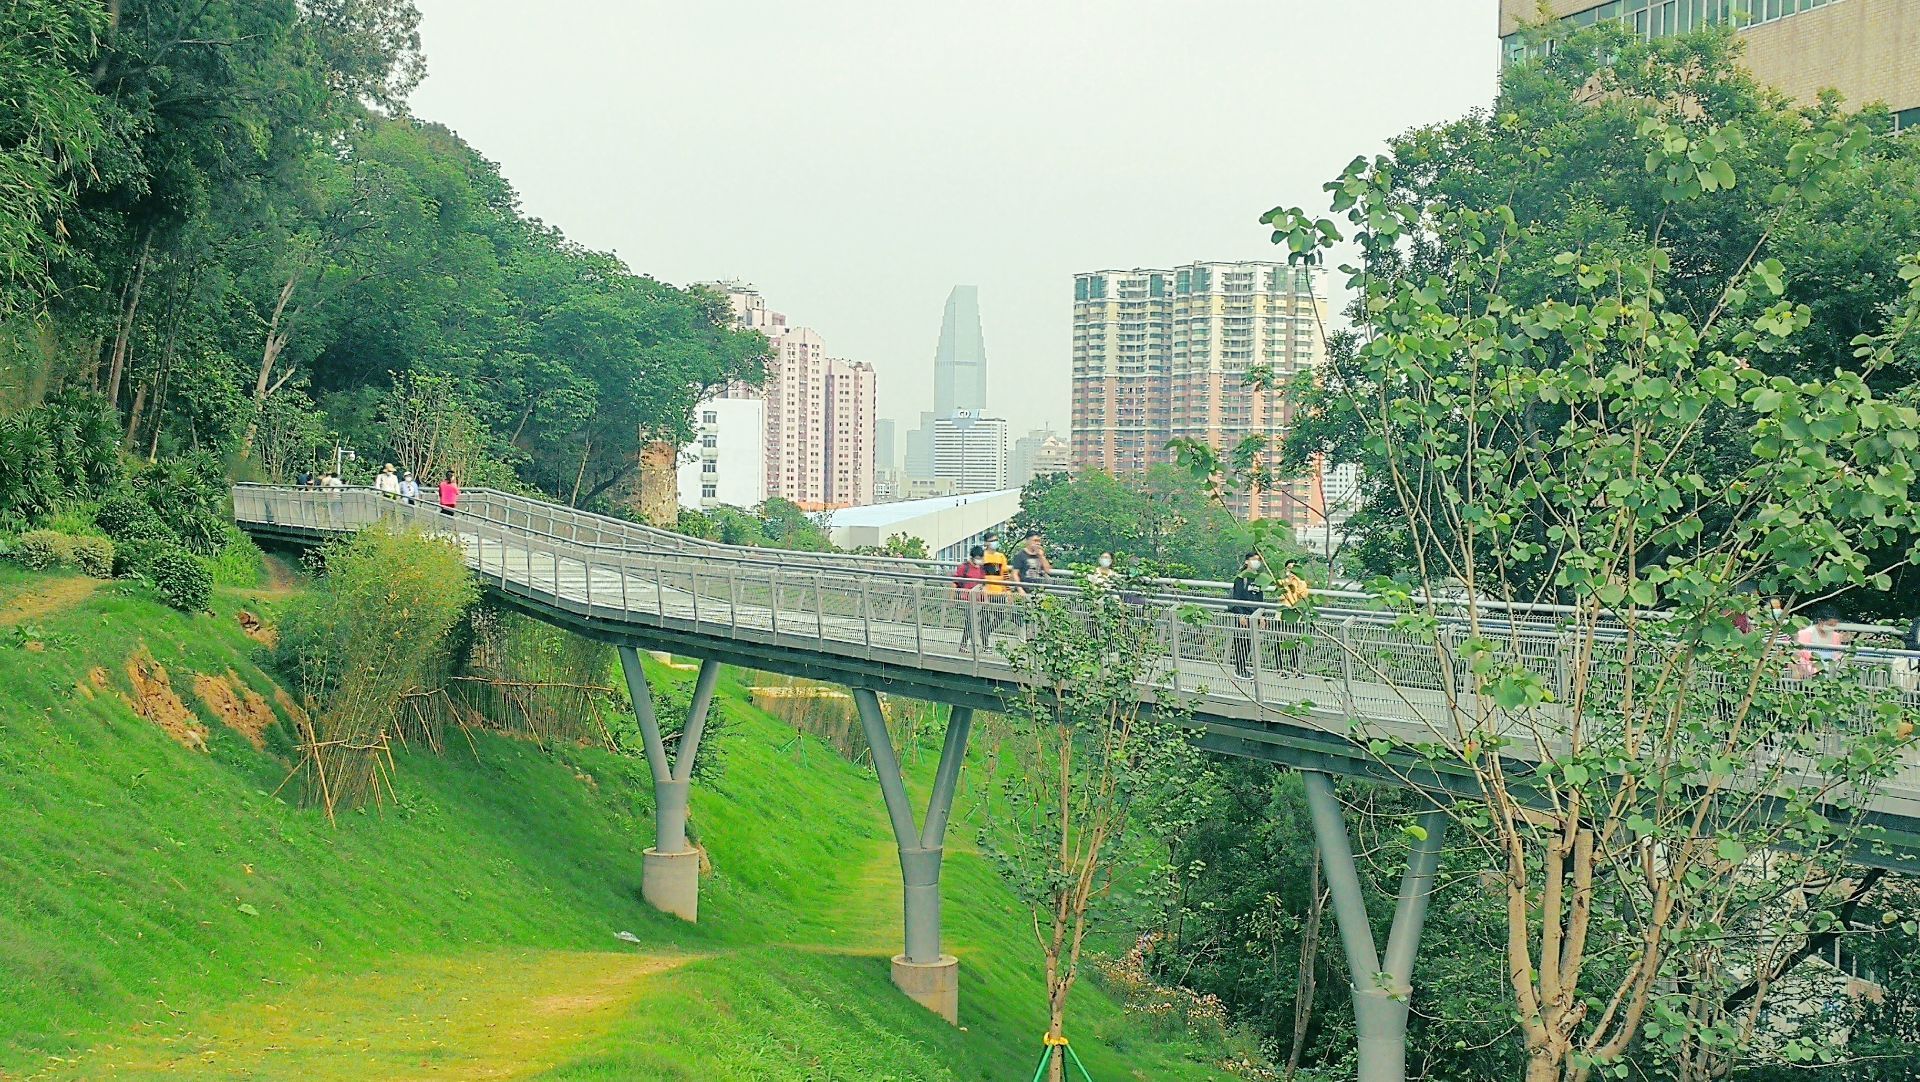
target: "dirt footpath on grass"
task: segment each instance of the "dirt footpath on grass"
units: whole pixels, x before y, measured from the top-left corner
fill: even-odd
[[[101,580],[79,577],[50,579],[36,584],[33,588],[0,600],[0,627],[10,627],[70,609],[84,602],[102,584]]]
[[[561,1064],[572,1046],[612,1029],[652,976],[693,960],[693,956],[662,956],[616,952],[504,951],[464,957],[398,959],[374,972],[303,980],[284,986],[261,985],[266,994],[200,1018],[187,1018],[96,1049],[36,1078],[51,1080],[297,1079],[301,1082],[416,1082],[420,1080],[509,1080],[530,1077]]]

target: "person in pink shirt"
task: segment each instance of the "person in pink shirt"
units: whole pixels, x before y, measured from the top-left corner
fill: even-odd
[[[438,488],[439,503],[442,515],[454,516],[460,494],[460,488],[452,471],[448,471]]]

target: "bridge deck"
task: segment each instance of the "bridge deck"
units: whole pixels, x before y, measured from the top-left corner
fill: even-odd
[[[312,489],[241,485],[234,491],[235,521],[259,536],[306,544],[384,521],[441,533],[460,543],[469,565],[498,597],[531,615],[604,640],[669,650],[784,673],[995,710],[1021,677],[1001,649],[1022,631],[1013,605],[958,600],[938,569],[921,562],[867,558],[778,556],[705,542],[494,492],[468,492],[458,516],[393,500],[366,489]],[[1224,753],[1473,794],[1472,778],[1390,756],[1384,764],[1356,742],[1356,736],[1438,741],[1452,732],[1460,702],[1473,709],[1466,681],[1446,670],[1438,652],[1400,631],[1384,613],[1320,607],[1310,614],[1271,613],[1247,627],[1223,611],[1219,597],[1177,591],[1142,599],[1142,614],[1154,622],[1160,650],[1142,697],[1173,695],[1189,707],[1207,748]],[[1920,761],[1910,760],[1865,806],[1888,833],[1892,852],[1876,862],[1920,867]],[[1500,636],[1507,651],[1553,686],[1566,686],[1568,676],[1557,632],[1513,623]],[[1524,762],[1552,753],[1557,725],[1550,707],[1513,721],[1509,757]],[[1000,622],[989,648],[964,642],[966,623],[983,618]],[[1849,739],[1849,724],[1832,724],[1817,735],[1823,747],[1836,748]],[[1249,641],[1250,676],[1238,675],[1231,664],[1237,636]],[[1868,679],[1886,680],[1885,665],[1867,670]]]

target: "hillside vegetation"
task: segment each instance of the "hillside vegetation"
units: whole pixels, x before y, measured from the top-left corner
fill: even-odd
[[[716,866],[702,884],[701,925],[685,925],[638,902],[641,851],[652,835],[644,763],[589,748],[546,748],[484,731],[396,754],[396,800],[328,822],[280,787],[293,758],[288,698],[266,669],[263,643],[286,590],[217,590],[210,614],[173,612],[141,584],[31,574],[0,563],[0,973],[0,1079],[105,1078],[1008,1079],[1030,1074],[1045,1020],[1027,914],[966,841],[976,809],[970,792],[957,812],[946,874],[947,944],[963,959],[962,1029],[950,1028],[891,988],[885,960],[899,945],[899,878],[872,775],[749,705],[738,673],[721,680],[725,772],[695,787],[694,820]],[[1137,1023],[1087,984],[1074,1043],[1097,1078],[1224,1079],[1185,1031],[1137,1033]],[[908,749],[923,788],[935,755]],[[690,674],[655,666],[656,679],[685,682]]]

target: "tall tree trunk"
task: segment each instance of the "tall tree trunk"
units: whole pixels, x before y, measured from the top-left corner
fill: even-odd
[[[156,391],[153,416],[150,426],[150,438],[147,456],[148,463],[152,464],[157,458],[157,449],[163,427],[162,422],[166,388],[164,371],[162,381]]]
[[[128,300],[124,307],[110,363],[106,392],[107,400],[117,408],[122,378],[130,350],[131,332],[140,302],[149,257],[151,229],[144,236]]]
[[[579,467],[569,500],[569,506],[578,508],[580,492],[591,450],[591,434],[589,434],[584,442]]]
[[[252,398],[251,415],[241,443],[239,458],[249,458],[266,399],[285,382],[290,372],[275,382],[271,378],[278,358],[288,342],[289,332],[283,325],[287,307],[306,268],[303,261],[293,269],[281,291],[271,315]]]
[[[149,388],[152,383],[157,382],[158,376],[157,371],[152,381],[137,383],[134,400],[129,411],[123,443],[129,446],[133,445],[136,431],[148,398]]]
[[[1316,966],[1320,924],[1326,901],[1320,879],[1321,873],[1320,861],[1316,854],[1310,870],[1310,902],[1304,925],[1299,958],[1293,1033],[1284,1077],[1289,1082],[1296,1076],[1310,1027],[1317,985]]]

